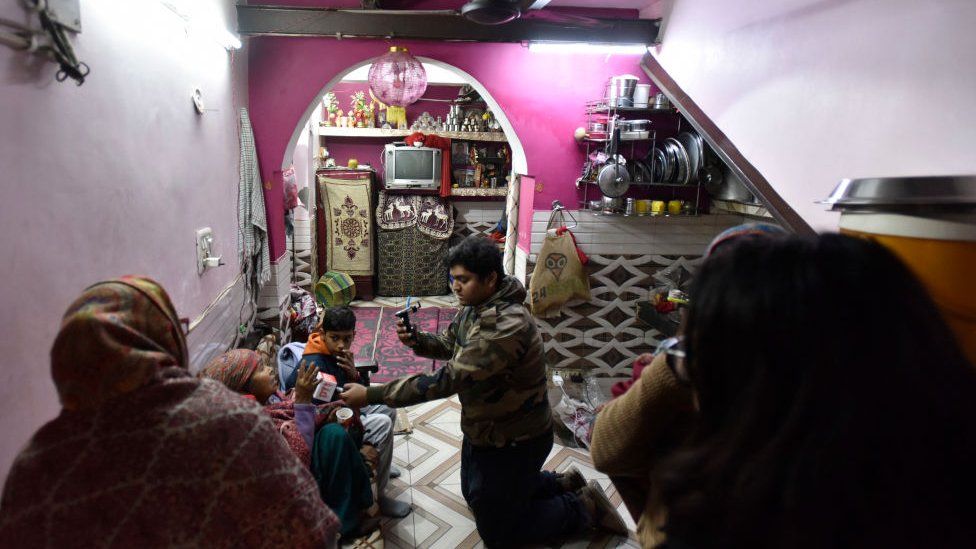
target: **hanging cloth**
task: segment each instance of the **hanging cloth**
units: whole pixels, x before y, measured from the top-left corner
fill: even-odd
[[[423,233],[437,239],[442,240],[449,238],[453,232],[454,228],[453,208],[442,198],[433,196],[419,196],[419,204],[418,229]]]
[[[270,257],[265,205],[252,129],[246,108],[240,108],[240,174],[238,200],[239,211],[238,222],[238,255],[246,266],[245,271],[250,271],[251,264],[258,286],[270,281],[271,276]]]

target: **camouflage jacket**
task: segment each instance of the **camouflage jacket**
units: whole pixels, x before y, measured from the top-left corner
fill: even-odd
[[[446,331],[439,335],[421,332],[414,350],[419,356],[450,361],[434,374],[417,374],[399,379],[381,386],[370,387],[367,392],[367,401],[401,407],[458,394],[462,407],[461,429],[473,445],[500,447],[537,437],[552,429],[552,416],[547,394],[547,383],[542,339],[533,317],[523,305],[526,294],[524,286],[515,278],[505,277],[496,293],[481,305],[462,307]]]

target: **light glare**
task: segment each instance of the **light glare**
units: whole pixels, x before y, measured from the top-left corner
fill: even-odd
[[[648,47],[643,44],[603,44],[581,43],[565,42],[567,43],[553,42],[529,42],[529,51],[536,53],[560,53],[601,54],[636,55],[641,55],[647,51]]]

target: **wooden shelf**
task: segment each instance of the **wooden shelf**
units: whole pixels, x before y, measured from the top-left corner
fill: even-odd
[[[375,128],[363,128],[345,127],[325,126],[319,125],[319,137],[381,138],[387,138],[406,137],[418,130],[406,130]],[[496,142],[508,142],[503,132],[456,132],[440,131],[434,133],[441,137],[464,140]]]
[[[507,196],[508,191],[507,187],[497,188],[484,188],[460,187],[451,189],[451,196],[460,197],[473,197],[482,198],[505,197]]]

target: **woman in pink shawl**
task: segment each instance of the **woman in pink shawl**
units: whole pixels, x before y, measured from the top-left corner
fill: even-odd
[[[335,545],[339,526],[337,518],[319,498],[313,477],[277,434],[274,424],[260,409],[214,381],[194,378],[187,370],[187,349],[179,321],[165,290],[147,278],[127,277],[90,286],[68,309],[51,352],[52,374],[63,408],[58,417],[41,427],[15,461],[0,499],[0,539],[5,547],[165,547],[322,547]]]

